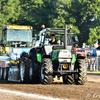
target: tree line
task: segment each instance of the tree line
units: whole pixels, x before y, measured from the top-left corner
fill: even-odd
[[[99,21],[100,13],[100,0],[0,0],[0,29],[1,29],[3,25],[28,25],[33,26],[33,34],[38,33],[41,29],[41,25],[43,25],[43,23],[46,27],[53,28],[64,28],[65,22],[67,22],[68,26],[68,28],[71,24],[73,27],[72,31],[76,34],[78,35],[80,43],[81,46],[83,42],[84,42],[91,46],[97,39],[100,39],[100,19]]]

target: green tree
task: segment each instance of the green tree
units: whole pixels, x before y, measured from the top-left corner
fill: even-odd
[[[33,26],[35,29],[40,31],[41,29],[41,25],[45,24],[47,28],[48,27],[53,27],[52,24],[53,17],[55,17],[56,16],[55,11],[54,4],[54,0],[36,0],[38,1],[34,0],[30,0],[30,2],[26,1],[28,2],[24,4],[23,5],[22,7],[25,13],[23,14],[24,16],[24,21],[25,23],[28,22],[32,25],[33,25]]]
[[[32,25],[33,27],[36,31],[40,31],[41,29],[41,25],[43,24],[47,27],[60,28],[64,28],[65,22],[66,21],[65,18],[66,16],[62,16],[62,14],[64,14],[66,15],[66,11],[65,14],[64,11],[63,9],[60,10],[58,9],[60,5],[58,1],[59,0],[40,0],[34,1],[36,0],[30,0],[30,2],[27,0],[22,2],[23,14],[20,15],[23,15],[19,18],[22,18],[20,22],[23,22],[21,23]],[[74,34],[75,33],[79,33],[78,27],[73,25]],[[71,24],[68,24],[68,28],[69,26]]]
[[[20,4],[21,4],[19,0],[0,0],[0,30],[4,24],[5,25],[15,24],[17,23],[13,23],[19,19],[20,11],[21,13],[21,8]]]
[[[67,21],[68,24],[73,24],[71,25],[77,26],[77,28],[79,31],[80,32],[79,37],[80,41],[80,45],[82,45],[82,43],[87,41],[89,37],[89,28],[91,28],[91,25],[94,21],[91,19],[96,18],[98,17],[100,13],[99,8],[100,4],[100,0],[59,0],[57,7],[57,9],[56,7],[58,14],[59,12],[59,16],[58,19],[56,19],[56,23],[57,21],[56,25],[58,24],[59,26],[59,22],[57,20],[62,19],[66,21]]]
[[[88,41],[87,41],[90,46],[94,46],[93,45],[96,41],[96,40],[100,39],[100,26],[98,26],[94,28],[90,28],[89,38]]]
[[[81,46],[83,42],[87,42],[87,40],[91,38],[89,35],[90,34],[92,29],[95,29],[96,26],[100,26],[99,24],[100,22],[98,18],[99,18],[100,14],[99,8],[100,4],[100,0],[16,0],[0,0],[0,19],[1,25],[0,23],[0,28],[5,24],[14,24],[25,25],[29,25],[33,26],[34,30],[38,33],[41,29],[41,25],[44,24],[45,24],[46,27],[63,28],[64,28],[65,22],[67,22],[67,26],[72,25],[73,27],[73,32],[79,35],[80,44]],[[90,28],[91,30],[89,30]]]

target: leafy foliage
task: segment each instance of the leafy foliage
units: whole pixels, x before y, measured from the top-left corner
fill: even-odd
[[[89,43],[91,47],[94,43],[95,43],[97,39],[100,39],[100,26],[94,28],[90,28],[90,32],[89,34],[88,45]]]
[[[99,29],[100,23],[99,19],[100,15],[100,0],[0,0],[0,19],[1,25],[0,23],[0,28],[4,25],[10,25],[14,24],[21,25],[28,25],[33,26],[34,31],[34,34],[38,33],[41,29],[41,25],[44,24],[45,24],[46,27],[55,28],[64,28],[65,22],[67,22],[67,26],[72,25],[73,27],[72,31],[78,35],[80,42],[80,46],[82,46],[82,42],[86,42],[91,45],[91,43],[95,42],[96,37],[97,38],[99,39],[99,37],[97,37],[99,34]],[[88,39],[88,43],[87,41]]]
[[[95,28],[97,24],[98,23],[96,19],[97,18],[99,17],[100,11],[99,12],[100,1],[98,0],[61,0],[63,1],[59,0],[61,2],[59,2],[60,4],[59,9],[62,9],[61,12],[64,10],[63,12],[64,12],[61,16],[68,22],[66,23],[74,24],[72,25],[77,26],[77,28],[79,31],[80,32],[79,37],[80,41],[80,45],[82,45],[82,43],[87,41],[89,37],[89,32],[90,32],[89,28],[92,28],[91,24],[94,23],[95,20],[95,26],[94,24]]]
[[[1,6],[0,11],[0,23],[1,21],[0,28],[4,25],[13,24],[14,24],[14,21],[16,21],[20,18],[19,17],[21,10],[20,1],[18,0],[0,0],[0,8]],[[16,24],[16,23],[15,22],[15,24]]]

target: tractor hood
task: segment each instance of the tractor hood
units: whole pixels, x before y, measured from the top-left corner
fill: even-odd
[[[60,50],[59,52],[58,59],[59,63],[71,63],[72,55],[70,51],[68,50]]]
[[[60,59],[65,58],[63,59],[68,58],[72,58],[71,52],[68,50],[60,50],[59,53],[58,58]]]
[[[54,50],[52,54],[52,61],[55,61],[60,62],[60,60],[64,60],[63,61],[67,59],[68,61],[66,62],[71,62],[71,60],[72,56],[70,51],[68,50]]]

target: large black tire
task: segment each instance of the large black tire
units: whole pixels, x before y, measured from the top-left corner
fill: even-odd
[[[42,84],[51,84],[53,81],[53,67],[51,59],[47,58],[46,58],[42,59],[42,60],[40,68],[40,80]]]
[[[74,84],[75,83],[74,80],[74,74],[71,74],[67,75],[63,75],[63,83],[66,84]]]
[[[39,64],[40,66],[39,62],[33,62],[32,68],[33,67],[32,79],[32,83],[37,84],[41,83],[40,82],[39,71]]]
[[[86,77],[87,72],[87,68],[86,64],[87,66],[85,59],[78,59],[76,63],[76,66],[78,66],[78,73],[75,73],[75,83],[78,85],[84,85],[87,80],[87,75]]]
[[[2,79],[2,68],[0,68],[0,79]]]
[[[6,71],[6,79],[8,82],[8,76],[9,68],[7,66]]]
[[[28,54],[27,53],[23,53],[21,57],[21,59],[25,64],[24,77],[23,83],[29,83],[30,81],[29,73],[30,63],[28,56]]]
[[[21,83],[24,83],[24,75],[25,67],[25,63],[24,65],[21,59],[19,61],[19,74],[20,78],[19,78]]]
[[[24,78],[23,82],[25,83],[29,83],[30,81],[29,72],[29,68],[25,63],[25,69],[24,74]]]
[[[2,68],[2,78],[4,81],[4,68]]]

